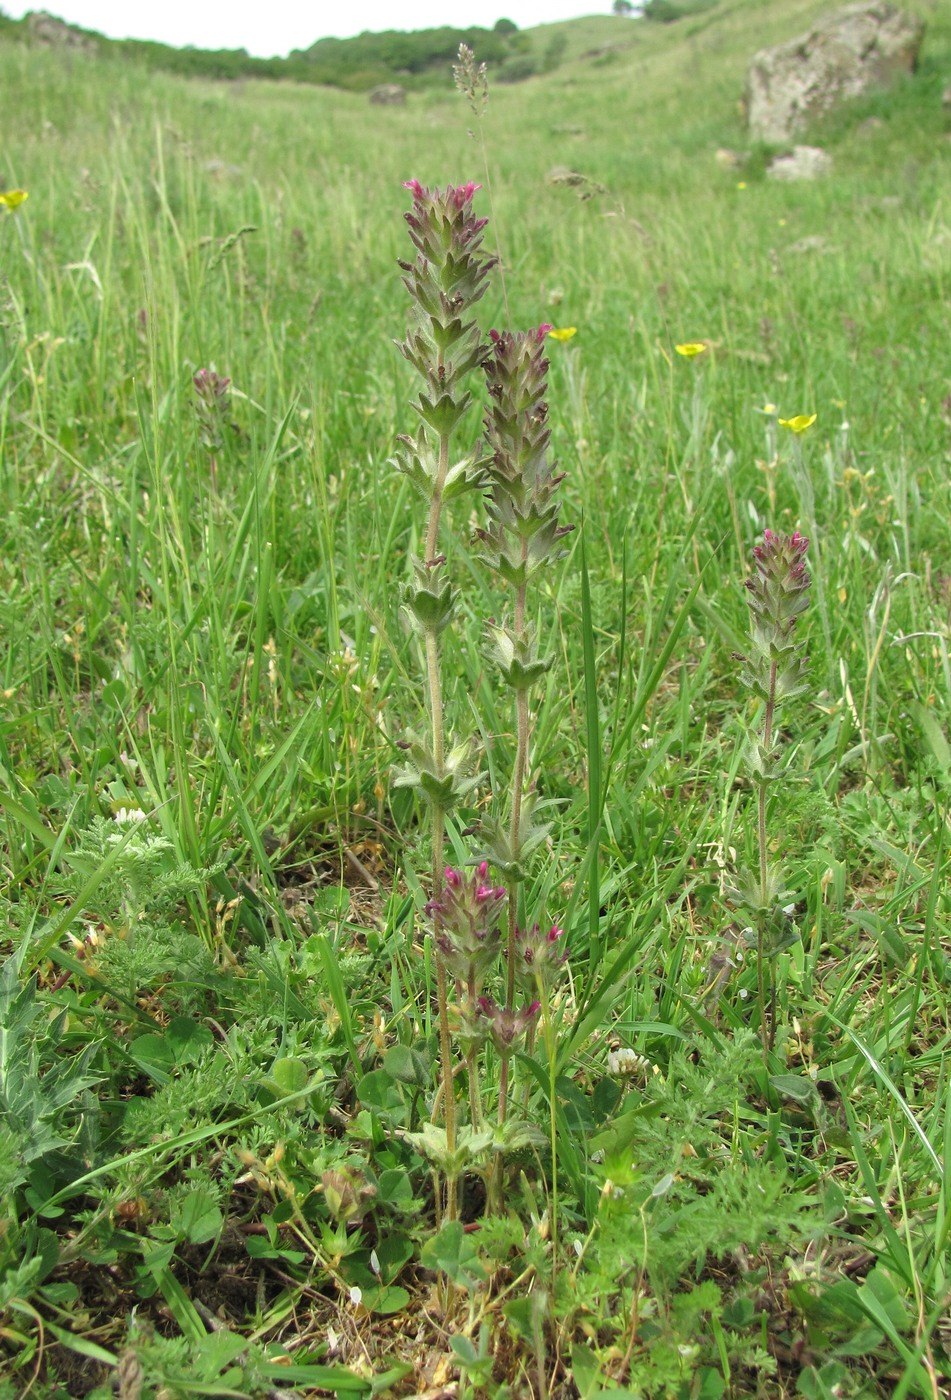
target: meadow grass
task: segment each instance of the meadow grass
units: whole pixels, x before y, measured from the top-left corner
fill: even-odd
[[[770,183],[759,150],[739,172],[717,167],[716,147],[747,149],[736,104],[751,51],[799,32],[823,6],[729,1],[673,27],[580,21],[554,74],[492,92],[485,128],[491,186],[477,197],[501,251],[512,326],[576,325],[572,341],[550,344],[550,404],[571,552],[541,590],[540,615],[559,652],[537,702],[532,750],[541,794],[559,801],[551,843],[524,896],[567,927],[572,978],[549,1010],[555,1030],[518,1063],[517,1092],[558,1150],[526,1149],[508,1164],[507,1214],[486,1218],[477,1176],[465,1182],[462,1230],[434,1234],[429,1171],[406,1137],[428,1119],[436,1080],[435,973],[423,911],[425,854],[411,795],[389,788],[395,742],[421,718],[397,593],[422,530],[406,484],[385,464],[411,421],[412,374],[392,345],[406,330],[404,181],[484,179],[469,112],[450,85],[382,113],[354,95],[292,86],[187,83],[114,63],[0,45],[3,179],[30,199],[0,221],[0,474],[3,492],[0,831],[6,962],[0,983],[1,1395],[74,1396],[124,1395],[429,1394],[672,1396],[942,1394],[949,1363],[948,793],[951,144],[939,101],[951,60],[951,22],[934,4],[919,74],[833,118],[820,133],[835,173],[815,186]],[[784,711],[790,776],[772,804],[802,937],[778,958],[777,1060],[766,1073],[756,1031],[756,971],[744,962],[721,985],[740,944],[724,890],[736,862],[755,863],[754,799],[739,759],[751,702],[738,683],[751,552],[766,526],[810,536],[809,694]],[[447,539],[465,616],[446,640],[449,712],[482,735],[489,778],[511,767],[512,719],[472,638],[497,603],[465,549]],[[211,365],[233,385],[221,448],[202,444],[193,373]],[[796,447],[765,409],[819,415]],[[559,164],[604,187],[589,200],[545,177]],[[480,305],[484,328],[506,324],[499,282]],[[644,1057],[627,1081],[608,1065],[618,1047]],[[693,340],[709,348],[687,361],[673,347]]]

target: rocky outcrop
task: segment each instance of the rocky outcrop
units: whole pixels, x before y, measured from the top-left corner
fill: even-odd
[[[832,166],[831,157],[821,148],[804,145],[796,145],[791,154],[776,156],[767,167],[767,177],[783,181],[813,180],[828,173]]]
[[[802,131],[806,125],[844,99],[856,97],[877,86],[887,85],[897,74],[911,72],[915,68],[924,31],[924,22],[899,10],[884,0],[862,0],[821,19],[807,34],[775,48],[760,51],[753,58],[747,77],[746,110],[752,139],[781,145]]]
[[[51,48],[62,48],[89,53],[96,53],[99,47],[95,39],[45,11],[30,12],[26,17],[27,34],[30,43]]]
[[[406,91],[400,84],[383,84],[375,87],[370,91],[369,98],[370,103],[374,105],[405,105],[406,99]]]

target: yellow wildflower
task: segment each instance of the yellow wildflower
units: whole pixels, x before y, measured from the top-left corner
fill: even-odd
[[[0,206],[4,207],[12,211],[19,207],[28,197],[28,192],[21,189],[16,189],[4,192],[0,192]]]
[[[692,358],[699,355],[707,350],[707,345],[702,342],[694,342],[688,343],[676,344],[674,348],[679,355],[685,358]]]
[[[572,327],[556,328],[550,329],[548,333],[549,338],[559,342],[567,342],[577,334],[577,327],[571,326]]]
[[[747,181],[738,181],[736,187],[739,190],[745,190],[747,187]]]
[[[810,415],[800,414],[788,419],[779,419],[779,425],[792,431],[796,434],[800,435],[813,425],[817,419],[817,412]]]

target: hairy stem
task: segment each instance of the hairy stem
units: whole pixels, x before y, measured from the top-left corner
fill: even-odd
[[[518,862],[521,844],[521,822],[523,791],[528,764],[529,734],[528,696],[524,688],[516,691],[516,754],[513,778],[509,839],[511,861]],[[514,1008],[519,881],[517,872],[513,872],[507,879],[508,903],[508,927],[506,953],[506,1005]],[[517,638],[524,632],[527,589],[527,583],[519,584],[516,594],[513,630]],[[507,1110],[508,1061],[503,1064],[501,1075],[498,1122],[504,1124]],[[523,559],[527,558],[527,541],[522,542]]]
[[[447,974],[440,945],[441,919],[436,911],[433,930],[436,970],[440,1052],[442,1065],[444,1112],[447,1152],[453,1155],[456,1143],[455,1102],[453,1084],[452,1050],[448,1014]],[[425,632],[425,649],[431,718],[433,755],[438,777],[443,777],[445,738],[438,638],[434,627]],[[431,501],[424,562],[430,566],[436,557],[443,496],[449,460],[449,440],[446,434],[440,436],[438,473]],[[441,807],[434,806],[432,812],[432,871],[431,898],[436,902],[442,893],[445,837],[445,814]],[[456,1219],[456,1177],[450,1172],[447,1182],[446,1219]]]
[[[769,882],[766,812],[767,781],[762,777],[758,784],[758,834],[760,887],[759,912],[757,933],[758,995],[761,1029],[764,1039],[764,1055],[772,1048],[774,1032],[772,1009],[775,1001],[774,986],[774,968],[770,966],[771,1000],[771,1014],[767,1016],[765,988],[765,956],[764,921],[768,916]],[[763,750],[765,760],[768,764],[771,748],[776,702],[777,662],[771,664],[763,734]]]
[[[478,1132],[481,1127],[482,1119],[478,1074],[478,1059],[477,1052],[474,1046],[470,1045],[466,1053],[466,1059],[471,1122],[473,1130]],[[475,974],[470,970],[467,989],[469,1006],[475,1007],[477,1000],[477,991]]]

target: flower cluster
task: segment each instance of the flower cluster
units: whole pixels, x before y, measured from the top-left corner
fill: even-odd
[[[202,368],[193,377],[193,383],[197,398],[200,437],[203,445],[211,451],[220,450],[223,442],[224,429],[231,425],[230,404],[231,379],[218,375],[213,368]]]
[[[564,930],[554,924],[547,932],[543,932],[539,924],[535,923],[528,929],[516,929],[515,940],[515,966],[517,979],[526,991],[531,992],[541,984],[550,987],[560,975],[568,959],[568,951],[564,944]]]
[[[560,505],[556,493],[563,476],[556,475],[548,459],[550,432],[546,400],[548,362],[544,354],[544,340],[553,327],[547,324],[526,332],[490,332],[492,349],[484,365],[490,398],[484,421],[486,446],[492,456],[486,468],[491,485],[487,501],[488,529],[477,531],[487,562],[516,589],[526,585],[543,567],[565,555],[556,543],[574,527],[558,525]]]
[[[754,548],[755,572],[745,583],[751,616],[750,651],[740,678],[763,703],[761,732],[747,732],[743,758],[756,792],[756,838],[758,854],[757,869],[740,868],[728,893],[733,905],[745,910],[751,926],[743,935],[757,950],[757,996],[765,1062],[775,1037],[776,980],[775,961],[777,954],[792,945],[800,935],[786,906],[789,895],[781,862],[772,858],[768,827],[767,789],[785,776],[784,741],[777,720],[782,704],[805,691],[806,656],[794,635],[796,622],[807,606],[810,578],[804,562],[810,542],[797,532],[790,536],[766,529],[762,544]],[[769,997],[766,990],[766,963],[769,967]]]
[[[455,461],[450,460],[450,436],[470,405],[472,397],[465,386],[466,377],[481,366],[486,354],[479,328],[469,313],[486,291],[488,275],[496,260],[482,250],[486,219],[475,217],[472,200],[479,187],[475,182],[433,190],[412,179],[404,185],[412,192],[412,207],[405,216],[416,255],[414,262],[399,262],[411,301],[411,325],[399,350],[418,372],[424,384],[413,407],[422,421],[416,436],[400,435],[393,465],[406,475],[426,503],[430,515],[421,558],[411,557],[412,578],[402,589],[402,606],[411,626],[425,642],[433,735],[430,741],[413,736],[408,763],[397,782],[412,787],[443,816],[462,801],[477,780],[470,772],[469,744],[454,745],[448,759],[444,752],[441,688],[438,676],[437,638],[453,619],[456,597],[446,572],[446,558],[438,548],[442,509],[447,500],[484,483],[484,462],[480,447]]]
[[[481,996],[478,1000],[478,1008],[484,1020],[488,1036],[501,1059],[506,1060],[511,1056],[518,1040],[525,1036],[534,1023],[542,1005],[537,999],[518,1011],[505,1007],[500,1007],[490,998]]]
[[[452,867],[445,867],[442,891],[426,905],[426,911],[434,921],[436,943],[450,973],[467,986],[472,994],[482,985],[487,972],[498,957],[501,945],[499,921],[506,899],[506,890],[488,883],[488,862],[482,861],[467,877]]]
[[[461,387],[464,377],[483,363],[485,351],[477,324],[466,318],[486,290],[487,276],[497,260],[482,251],[483,233],[488,220],[475,217],[472,206],[473,194],[481,187],[474,183],[429,190],[413,179],[405,183],[413,196],[413,207],[405,216],[417,255],[415,262],[400,262],[404,283],[411,296],[414,322],[399,350],[424,379],[427,388],[421,393],[415,410],[438,437],[449,434],[470,405],[470,394]],[[413,470],[413,440],[402,438],[409,475],[428,500],[430,493],[418,479],[420,469],[430,482],[435,481],[435,464],[424,456]]]
[[[754,548],[755,572],[745,583],[751,615],[751,650],[742,679],[760,698],[777,704],[803,693],[806,661],[793,637],[796,619],[807,608],[810,577],[804,563],[810,541],[796,532],[791,537],[766,529],[763,544]]]

